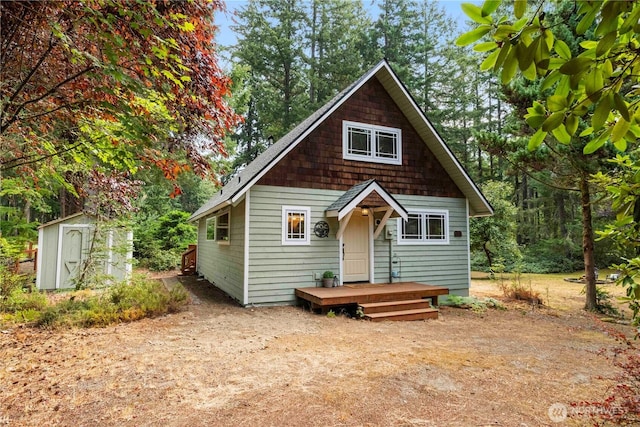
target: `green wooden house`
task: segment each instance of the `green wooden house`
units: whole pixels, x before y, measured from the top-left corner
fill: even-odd
[[[265,151],[191,216],[191,221],[198,224],[197,272],[243,305],[296,303],[295,288],[319,286],[322,273],[328,270],[335,272],[337,285],[354,282],[374,283],[414,282],[444,286],[453,294],[467,295],[470,281],[469,238],[469,217],[492,215],[492,208],[387,63],[382,61]]]

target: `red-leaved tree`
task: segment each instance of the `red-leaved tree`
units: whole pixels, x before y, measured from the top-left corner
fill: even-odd
[[[225,101],[229,93],[230,81],[219,67],[214,42],[213,12],[224,8],[220,0],[142,0],[134,2],[126,0],[89,0],[85,1],[36,1],[0,2],[0,177],[7,179],[25,177],[24,182],[45,186],[56,181],[64,182],[65,170],[88,175],[91,170],[115,171],[131,179],[140,168],[159,168],[167,179],[174,180],[179,173],[189,169],[202,176],[210,171],[209,155],[224,152],[222,138],[240,120]]]

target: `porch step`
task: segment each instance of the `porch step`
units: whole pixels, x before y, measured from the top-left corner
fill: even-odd
[[[365,314],[379,313],[384,312],[398,311],[430,308],[431,306],[430,300],[426,299],[414,299],[412,300],[400,300],[371,303],[365,303],[359,304]]]
[[[419,308],[421,309],[402,310],[365,314],[364,318],[371,321],[383,321],[387,320],[392,321],[407,321],[431,319],[438,319],[438,309],[432,308]]]

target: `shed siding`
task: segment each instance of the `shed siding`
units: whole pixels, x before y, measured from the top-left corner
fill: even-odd
[[[53,225],[41,228],[39,232],[42,236],[42,242],[38,249],[38,258],[41,263],[39,267],[37,275],[38,281],[38,288],[49,290],[55,289],[57,273],[59,228],[60,224],[53,224]]]
[[[449,210],[449,244],[443,245],[398,245],[397,238],[397,228],[398,220],[392,219],[386,224],[393,234],[392,240],[386,240],[383,232],[374,243],[375,253],[375,281],[382,283],[389,281],[389,245],[391,244],[391,253],[397,255],[400,259],[401,281],[411,281],[448,287],[452,294],[468,296],[469,288],[469,278],[468,235],[465,199],[398,195],[395,198],[408,210],[432,209]],[[462,237],[454,237],[454,231],[462,231]]]
[[[244,254],[244,242],[245,202],[243,201],[230,209],[230,231],[229,244],[220,244],[206,238],[206,220],[212,216],[201,219],[198,224],[198,245],[197,270],[209,281],[239,302],[243,302]]]
[[[63,226],[78,225],[88,225],[92,227],[96,220],[86,215],[76,215],[44,225],[39,229],[39,242],[38,255],[39,263],[37,275],[37,285],[39,289],[51,290],[56,289],[56,282],[58,275],[59,243],[60,231]],[[126,280],[130,275],[131,268],[132,242],[129,238],[130,233],[121,229],[113,229],[111,241],[112,247],[110,252],[107,247],[107,228],[99,240],[104,250],[105,260],[111,260],[110,265],[106,264],[104,272],[111,279],[116,282]],[[60,283],[61,289],[70,284]]]
[[[339,227],[336,218],[325,219],[325,209],[341,195],[343,191],[294,188],[256,185],[251,190],[251,199],[250,208],[251,216],[249,262],[249,304],[295,304],[295,287],[312,287],[318,284],[314,278],[314,274],[330,270],[339,273],[339,242],[334,238]],[[282,209],[284,205],[302,206],[309,207],[311,216],[310,229],[310,245],[298,246],[290,246],[282,245]],[[321,220],[327,221],[330,227],[329,238],[318,238],[313,232],[314,223]]]

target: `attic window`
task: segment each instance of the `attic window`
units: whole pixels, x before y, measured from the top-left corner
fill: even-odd
[[[372,125],[347,121],[343,121],[343,159],[402,165],[402,159],[401,149],[402,145],[400,129]]]

